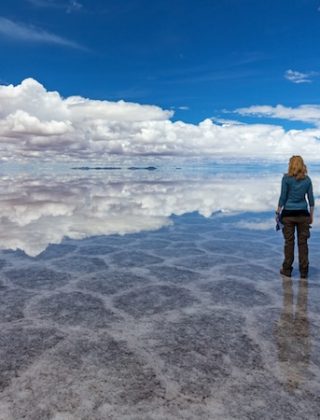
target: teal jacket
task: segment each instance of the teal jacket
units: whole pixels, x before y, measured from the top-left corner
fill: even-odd
[[[298,180],[292,176],[284,175],[282,179],[281,192],[278,205],[280,207],[282,207],[287,210],[308,210],[308,203],[310,207],[314,207],[314,199],[312,183],[311,179],[307,175],[304,179]],[[306,200],[306,195],[308,199],[308,202]]]

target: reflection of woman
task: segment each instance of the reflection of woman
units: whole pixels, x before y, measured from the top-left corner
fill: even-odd
[[[297,230],[299,257],[299,266],[301,278],[306,278],[308,275],[308,268],[309,264],[308,255],[308,248],[307,239],[310,237],[309,224],[313,224],[314,201],[312,185],[311,179],[307,176],[307,169],[301,156],[292,156],[289,161],[288,173],[283,176],[278,208],[276,213],[278,217],[281,211],[281,220],[284,226],[283,233],[285,241],[284,252],[284,260],[280,273],[289,277],[291,276],[292,266],[294,259],[294,252],[295,230]],[[309,203],[310,212],[307,208]],[[307,204],[306,197],[309,199]]]
[[[309,321],[307,312],[308,290],[308,282],[300,279],[296,307],[294,311],[293,298],[293,293],[292,280],[285,277],[283,279],[283,306],[281,314],[274,331],[278,352],[278,359],[281,367],[286,379],[286,385],[288,389],[296,389],[306,376],[306,371],[309,365],[310,355]]]

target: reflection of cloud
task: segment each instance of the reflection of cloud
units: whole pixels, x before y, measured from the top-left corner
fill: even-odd
[[[268,230],[274,228],[275,224],[275,223],[274,219],[269,219],[265,221],[254,221],[250,222],[246,221],[240,221],[234,224],[236,227],[245,229],[254,230],[260,230],[258,231]]]
[[[84,49],[80,45],[75,42],[69,40],[60,36],[53,34],[41,29],[15,22],[4,17],[0,17],[0,34],[13,39],[25,42],[30,42],[52,44],[60,45],[73,48],[80,49]]]
[[[274,217],[269,219],[264,218],[258,219],[260,218],[254,218],[254,220],[248,221],[247,219],[245,220],[240,220],[232,225],[236,227],[236,228],[261,231],[272,229],[275,229],[276,222]],[[314,222],[312,225],[313,228],[316,229],[320,228],[320,220],[317,210],[316,212]]]
[[[216,124],[211,119],[207,119],[197,125],[170,120],[173,113],[152,105],[143,105],[121,101],[116,102],[92,100],[76,96],[63,98],[56,92],[49,92],[39,83],[30,77],[17,86],[0,86],[0,151],[2,159],[19,161],[34,157],[40,159],[82,160],[87,162],[91,160],[110,161],[113,157],[118,158],[138,156],[179,156],[189,158],[207,158],[241,160],[255,159],[270,160],[283,160],[294,154],[301,154],[309,161],[317,161],[320,151],[320,129],[296,130],[285,131],[281,126],[262,124]],[[312,122],[318,124],[320,113],[320,106],[307,106],[293,109],[280,107],[253,107],[236,110],[241,114],[279,117]]]
[[[254,212],[269,211],[274,208],[278,198],[279,188],[279,180],[273,176],[256,179],[245,175],[241,176],[227,174],[208,177],[185,177],[179,173],[179,179],[174,181],[163,178],[151,181],[153,175],[156,179],[158,175],[144,174],[135,175],[134,179],[123,181],[123,173],[116,173],[109,178],[106,174],[81,178],[63,177],[58,178],[11,176],[0,178],[0,247],[13,249],[20,248],[30,255],[36,255],[46,248],[49,243],[60,243],[64,236],[79,239],[93,235],[137,232],[142,230],[157,229],[170,223],[171,214],[181,215],[185,213],[197,211],[206,218],[216,211],[233,212],[247,211]]]

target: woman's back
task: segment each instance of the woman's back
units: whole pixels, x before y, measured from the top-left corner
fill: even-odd
[[[312,188],[312,184],[311,179],[307,175],[302,179],[297,179],[293,176],[285,175],[283,176],[282,183],[280,199],[280,203],[283,208],[287,210],[308,210],[308,204],[306,200],[306,194],[308,197],[308,201],[310,206],[314,206],[314,202]]]

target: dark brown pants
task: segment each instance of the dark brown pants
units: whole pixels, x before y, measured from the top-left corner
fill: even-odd
[[[295,234],[295,230],[297,230],[298,247],[299,255],[299,269],[301,274],[304,275],[308,274],[308,268],[309,264],[308,255],[308,245],[307,241],[310,236],[309,224],[310,222],[310,217],[306,216],[287,216],[282,218],[282,222],[284,226],[283,233],[285,241],[284,250],[284,256],[283,269],[286,274],[290,275],[292,270],[292,266],[294,259]]]

